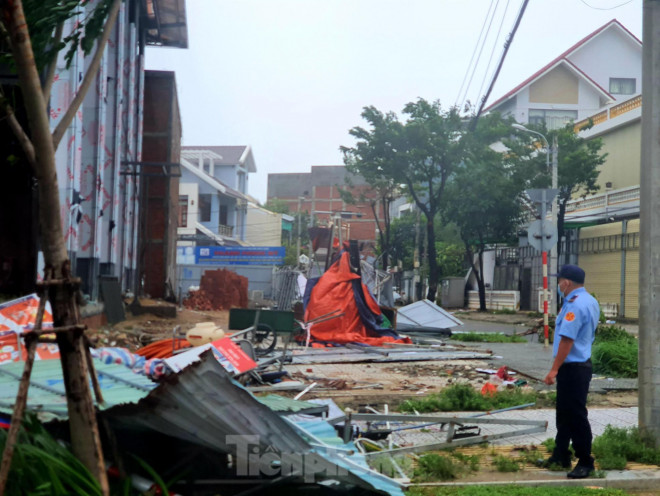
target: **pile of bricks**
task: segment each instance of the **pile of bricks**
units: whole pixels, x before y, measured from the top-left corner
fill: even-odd
[[[248,279],[229,270],[223,269],[216,270],[207,270],[202,277],[199,291],[190,291],[190,296],[184,300],[184,307],[199,310],[226,310],[232,308],[246,308],[248,304]]]

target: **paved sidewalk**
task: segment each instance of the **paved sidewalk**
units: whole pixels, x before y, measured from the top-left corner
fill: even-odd
[[[537,445],[549,438],[554,438],[556,434],[554,409],[528,409],[504,412],[492,415],[491,418],[502,419],[513,419],[542,420],[547,422],[547,431],[519,436],[500,439],[490,442],[496,445]],[[589,409],[589,418],[592,428],[593,437],[601,435],[604,431],[607,425],[622,428],[636,427],[638,420],[638,407],[633,407],[625,408]],[[430,426],[423,432],[418,430],[402,431],[395,435],[394,442],[408,444],[427,444],[444,440],[446,436],[446,431],[441,431],[440,426]],[[481,427],[481,435],[492,435],[512,430],[517,428],[504,424],[472,424]],[[452,411],[451,416],[468,417],[475,415],[475,412],[456,413]],[[447,413],[429,414],[436,416],[447,416]],[[470,425],[469,420],[465,425]]]

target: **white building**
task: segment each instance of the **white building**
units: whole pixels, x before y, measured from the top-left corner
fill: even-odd
[[[220,245],[246,245],[246,227],[248,198],[247,194],[249,173],[256,173],[256,167],[250,146],[187,146],[182,148],[181,156],[182,174],[179,190],[179,244]]]
[[[571,121],[577,121],[587,118],[607,106],[626,100],[641,93],[642,49],[641,41],[616,20],[612,20],[581,40],[487,107],[486,111],[498,111],[504,115],[511,115],[522,124],[537,124],[545,122],[549,129],[561,127]]]

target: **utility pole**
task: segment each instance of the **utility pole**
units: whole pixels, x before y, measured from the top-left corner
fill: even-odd
[[[556,133],[553,137],[552,150],[552,162],[551,173],[552,171],[551,188],[558,192],[558,142]],[[550,292],[550,302],[551,300],[550,311],[550,315],[557,315],[557,309],[558,305],[557,296],[555,289],[557,285],[557,277],[551,276],[549,288],[553,289]],[[554,244],[551,249],[550,266],[550,271],[552,275],[558,273],[558,244]],[[556,195],[553,200],[551,214],[551,222],[557,229],[557,225],[559,202],[559,195]],[[557,239],[557,243],[561,243],[561,239]]]
[[[639,426],[641,431],[655,438],[656,446],[660,448],[660,218],[657,214],[660,209],[660,142],[657,138],[660,134],[660,3],[656,0],[644,0],[643,11],[642,122],[640,192],[640,249],[639,294],[640,305],[639,322]]]
[[[301,247],[301,202],[304,198],[300,196],[298,198],[298,204],[297,215],[298,219],[297,234],[297,250],[296,267],[300,263]]]

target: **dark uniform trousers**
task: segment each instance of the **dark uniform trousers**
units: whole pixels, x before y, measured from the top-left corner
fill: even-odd
[[[557,385],[556,422],[557,429],[556,444],[554,454],[557,458],[570,460],[569,445],[571,441],[579,465],[593,466],[593,459],[591,455],[592,434],[586,406],[587,398],[592,372],[591,360],[586,362],[574,363],[565,363],[560,367],[556,378]]]

